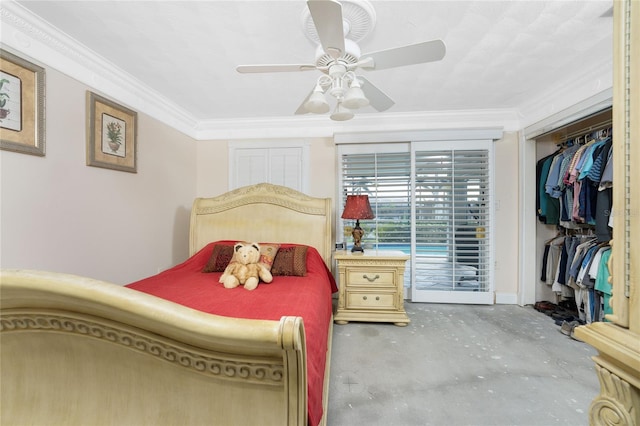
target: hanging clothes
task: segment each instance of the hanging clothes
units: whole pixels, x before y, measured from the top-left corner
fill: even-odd
[[[610,313],[609,301],[611,293],[611,287],[608,283],[608,269],[607,264],[610,254],[610,247],[607,243],[599,242],[597,236],[592,234],[580,235],[559,235],[545,242],[541,274],[541,280],[549,286],[561,299],[573,299],[579,319],[586,323],[603,320],[605,314]]]
[[[557,150],[557,151],[537,161],[536,168],[536,210],[539,221],[546,224],[553,224],[557,223],[553,213],[550,219],[548,219],[548,202],[550,197],[545,190],[545,184],[553,158],[562,150]]]
[[[561,226],[568,229],[578,229],[586,225],[597,226],[598,230],[597,236],[600,241],[608,241],[611,237],[610,221],[612,202],[610,189],[612,185],[612,145],[611,132],[608,130],[602,133],[596,132],[579,139],[579,143],[568,141],[565,149],[561,149],[539,160],[536,165],[536,199],[537,217],[541,223]]]
[[[549,285],[552,285],[555,279],[561,254],[562,247],[564,244],[565,235],[558,235],[547,242],[546,241],[544,250],[541,274],[541,281]]]
[[[610,256],[609,242],[612,236],[613,217],[612,211],[613,161],[611,128],[564,142],[557,151],[540,159],[536,165],[536,206],[538,219],[541,223],[558,226],[559,231],[556,236],[545,242],[539,279],[555,293],[557,298],[575,305],[579,321],[586,323],[603,320],[611,310],[609,304],[611,293],[607,263]]]
[[[612,308],[610,305],[610,301],[612,292],[612,288],[609,282],[610,272],[608,266],[608,262],[612,253],[609,246],[602,254],[598,266],[597,272],[595,278],[595,289],[603,294],[603,314],[605,315],[613,313]]]

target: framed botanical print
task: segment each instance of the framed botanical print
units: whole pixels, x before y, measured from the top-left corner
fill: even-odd
[[[45,156],[45,69],[4,50],[0,49],[0,149],[41,156]]]
[[[137,113],[108,99],[88,91],[87,98],[87,165],[129,172],[137,174]]]

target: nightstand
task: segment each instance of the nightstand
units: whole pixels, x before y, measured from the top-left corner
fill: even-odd
[[[402,252],[369,250],[362,254],[354,254],[344,251],[334,253],[339,275],[339,296],[337,309],[334,318],[336,324],[345,324],[351,321],[376,322],[391,322],[398,326],[406,326],[410,321],[404,308],[403,288],[405,264],[410,257]]]

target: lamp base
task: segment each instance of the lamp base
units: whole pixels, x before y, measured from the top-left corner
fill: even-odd
[[[360,219],[356,220],[356,224],[352,232],[352,235],[354,240],[354,244],[351,250],[352,253],[363,253],[364,251],[361,245],[361,241],[362,237],[364,234],[364,232],[360,226],[359,221],[359,220]]]

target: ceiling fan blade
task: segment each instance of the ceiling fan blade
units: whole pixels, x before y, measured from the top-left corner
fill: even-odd
[[[306,71],[315,70],[318,68],[314,65],[310,64],[264,64],[262,65],[240,65],[236,67],[237,72],[242,73],[260,73],[283,72],[291,72]]]
[[[358,75],[357,79],[361,82],[361,88],[364,93],[366,98],[370,101],[370,105],[375,109],[380,112],[385,111],[396,103],[383,92],[364,77]]]
[[[438,61],[444,58],[446,51],[446,46],[442,40],[434,40],[380,51],[362,55],[363,60],[360,66],[362,69],[378,70],[423,63]]]
[[[322,46],[325,52],[335,59],[339,58],[345,50],[344,31],[344,27],[342,15],[342,5],[336,1],[330,0],[309,0],[307,4]]]

